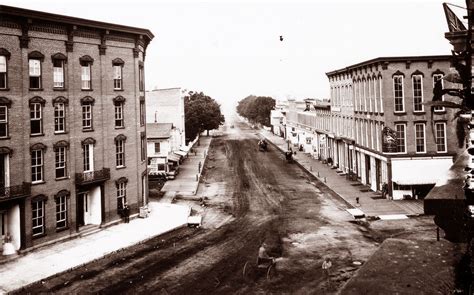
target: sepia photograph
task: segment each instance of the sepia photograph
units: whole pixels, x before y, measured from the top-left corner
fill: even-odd
[[[473,82],[474,0],[364,0],[360,1],[340,0],[94,0],[0,0],[0,294],[361,294],[474,294],[474,87]]]

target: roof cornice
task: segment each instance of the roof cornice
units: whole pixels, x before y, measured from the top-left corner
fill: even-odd
[[[449,61],[452,57],[452,55],[433,55],[429,56],[408,56],[386,57],[380,57],[365,61],[360,63],[354,64],[344,68],[328,72],[325,74],[329,77],[338,74],[345,73],[349,71],[360,67],[372,65],[387,62],[405,62],[409,61],[413,62],[428,61],[426,62],[433,61]]]
[[[153,33],[150,30],[146,29],[128,26],[103,22],[74,17],[63,15],[50,13],[3,5],[0,5],[0,15],[8,15],[48,21],[52,22],[96,28],[115,31],[129,33],[146,36],[150,42],[154,37]]]

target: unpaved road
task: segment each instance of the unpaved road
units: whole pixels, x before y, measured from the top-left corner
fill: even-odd
[[[287,164],[282,154],[272,145],[267,153],[258,152],[256,132],[242,123],[235,123],[236,128],[230,129],[222,137],[213,138],[205,178],[207,188],[218,183],[220,188],[209,198],[206,216],[217,224],[207,221],[201,229],[182,229],[124,250],[69,272],[33,285],[21,292],[95,293],[112,294],[124,293],[199,294],[244,294],[267,293],[318,294],[335,293],[357,270],[354,261],[364,262],[377,249],[378,243],[366,228],[350,222],[353,218],[345,212],[345,205],[323,185],[293,164]],[[263,274],[256,273],[248,278],[242,276],[243,266],[248,260],[252,266],[256,260],[258,249],[264,240],[269,245],[271,254],[280,258],[276,267],[277,271],[268,281]],[[323,279],[321,269],[322,259],[330,256],[333,263],[330,282]]]

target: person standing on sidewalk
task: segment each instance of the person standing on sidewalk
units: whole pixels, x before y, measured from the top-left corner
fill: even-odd
[[[124,217],[124,221],[125,223],[129,223],[130,209],[127,202],[124,203],[123,213]]]

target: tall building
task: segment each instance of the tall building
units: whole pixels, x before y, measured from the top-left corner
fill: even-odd
[[[330,84],[331,96],[332,128],[336,135],[331,152],[334,162],[343,172],[356,174],[362,183],[368,185],[372,191],[381,191],[385,183],[389,194],[393,199],[412,198],[423,198],[452,164],[457,151],[456,136],[450,131],[456,129],[452,119],[454,110],[436,106],[431,113],[431,107],[424,104],[432,99],[434,83],[450,71],[450,56],[414,56],[412,57],[387,57],[377,58],[327,73]]]
[[[386,196],[394,199],[413,198],[423,198],[451,166],[458,149],[455,121],[453,119],[455,110],[441,107],[434,107],[433,111],[425,103],[432,100],[434,83],[451,71],[450,56],[414,56],[412,57],[383,57],[370,60],[327,73],[330,85],[330,103],[314,100],[298,101],[290,101],[286,114],[286,137],[289,144],[327,163],[353,180],[358,180],[372,191],[386,191]],[[458,86],[442,80],[445,88],[454,88]],[[443,99],[450,98],[447,94]]]
[[[127,201],[133,215],[147,203],[147,172],[146,153],[144,63],[146,48],[154,36],[149,30],[0,5],[0,227],[2,239],[9,238],[16,249],[24,249],[75,236],[87,229],[101,227],[119,221],[123,206]]]

